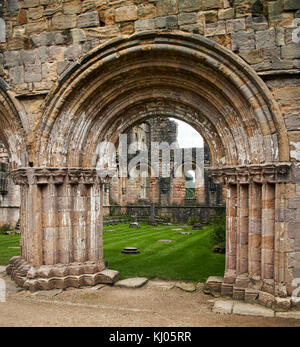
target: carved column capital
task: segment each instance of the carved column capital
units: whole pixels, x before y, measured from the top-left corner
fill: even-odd
[[[239,166],[211,167],[207,168],[208,173],[212,176],[213,179],[216,184],[249,184],[253,182],[256,183],[278,183],[289,182],[291,179],[291,163],[281,162],[283,163],[272,163],[258,164]]]
[[[16,169],[11,172],[11,176],[15,184],[20,185],[31,185],[38,184],[36,185],[49,184],[61,184],[65,183],[72,184],[102,184],[109,183],[114,173],[114,170],[109,170],[101,171],[94,168],[77,168],[71,167],[67,168],[59,167],[25,167]]]

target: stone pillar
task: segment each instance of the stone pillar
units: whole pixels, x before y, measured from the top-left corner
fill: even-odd
[[[227,187],[226,215],[226,258],[225,279],[227,283],[233,283],[236,276],[236,263],[237,241],[237,185],[228,184]]]
[[[105,267],[102,256],[102,218],[101,211],[103,194],[100,196],[105,180],[99,177],[95,169],[75,168],[22,168],[12,172],[16,184],[21,185],[21,226],[22,243],[21,256],[12,258],[6,270],[18,284],[31,290],[72,287],[79,287],[83,285],[94,285],[100,283],[110,283],[118,277],[117,271],[113,273],[110,279],[104,271]]]
[[[248,271],[248,221],[249,209],[248,194],[249,184],[238,184],[237,189],[238,198],[237,223],[237,275],[247,273]]]
[[[261,243],[262,221],[262,185],[253,182],[249,188],[249,224],[248,247],[248,269],[250,277],[255,276],[261,276]]]
[[[262,233],[261,256],[262,262],[261,267],[261,271],[262,279],[274,279],[274,247],[275,225],[275,184],[264,183],[262,189]]]

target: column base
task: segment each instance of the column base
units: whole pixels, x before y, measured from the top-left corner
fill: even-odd
[[[6,269],[6,271],[16,283],[18,286],[31,291],[59,289],[64,289],[70,287],[78,288],[86,286],[94,286],[98,284],[112,284],[119,280],[120,276],[118,271],[106,269],[103,263],[97,263],[92,261],[88,261],[83,263],[58,264],[54,265],[42,265],[38,267],[34,267],[23,258],[19,256],[11,258],[10,262]]]
[[[227,283],[232,281],[232,276],[222,278],[222,277],[211,276],[207,280],[204,287],[204,293],[216,297],[220,296],[231,297],[235,300],[241,300],[248,303],[259,304],[271,308],[277,312],[293,310],[300,310],[300,301],[292,297],[287,296],[284,284],[277,285],[274,292],[274,280],[263,280],[258,276],[248,277],[246,273],[241,275],[238,275],[233,283]]]

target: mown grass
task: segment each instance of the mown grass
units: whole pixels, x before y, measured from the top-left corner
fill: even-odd
[[[134,276],[144,276],[150,278],[158,277],[163,279],[184,280],[189,280],[202,282],[212,275],[223,275],[225,266],[225,258],[224,254],[213,253],[209,233],[212,227],[205,227],[201,230],[192,230],[191,226],[181,227],[182,231],[190,231],[193,235],[180,235],[178,230],[171,230],[179,228],[174,225],[170,226],[161,226],[155,227],[143,224],[140,229],[130,229],[128,224],[121,224],[123,225],[109,226],[105,227],[104,230],[114,229],[118,232],[112,233],[104,232],[104,257],[108,262],[110,268],[119,270],[122,279]],[[124,247],[135,247],[140,250],[141,254],[122,254],[121,252]],[[173,240],[173,243],[159,243],[158,240],[165,240],[163,239]]]
[[[11,247],[19,247],[20,245],[20,236],[19,234],[5,235],[1,235],[0,233],[0,265],[6,265],[9,263],[9,259],[15,256],[20,254],[20,249],[12,248],[8,248]]]
[[[211,227],[205,227],[201,230],[192,230],[191,226],[179,227],[184,231],[190,231],[193,235],[179,235],[180,230],[171,230],[179,228],[175,225],[167,226],[160,225],[157,227],[141,224],[141,229],[130,229],[128,224],[119,224],[121,225],[108,226],[104,228],[103,238],[104,248],[104,259],[108,260],[109,268],[114,269],[119,271],[122,279],[130,277],[143,276],[150,278],[158,277],[163,279],[176,280],[187,280],[203,282],[211,275],[223,275],[225,266],[225,258],[224,254],[213,253],[209,234]],[[11,257],[20,254],[20,249],[10,248],[19,246],[20,240],[20,235],[0,235],[0,265],[7,265]],[[122,254],[121,252],[124,247],[135,247],[140,250],[141,254]],[[174,240],[170,243],[159,243],[158,240],[167,240]],[[117,230],[114,233],[104,232],[110,229]]]

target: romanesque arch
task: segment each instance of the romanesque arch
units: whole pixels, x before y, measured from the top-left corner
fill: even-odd
[[[0,78],[0,122],[1,126],[0,133],[0,139],[4,144],[8,152],[9,158],[10,163],[12,168],[16,168],[22,166],[28,166],[28,156],[25,141],[26,131],[28,131],[28,126],[24,111],[23,110],[9,90],[9,86]]]
[[[226,267],[222,288],[223,294],[238,294],[248,286],[277,294],[283,285],[291,294],[292,275],[286,265],[286,255],[278,240],[285,225],[280,219],[275,220],[275,210],[279,215],[285,199],[285,184],[293,179],[290,170],[288,141],[285,125],[279,109],[267,87],[254,71],[241,59],[230,51],[199,35],[176,33],[147,32],[111,41],[95,49],[76,63],[63,74],[46,100],[43,116],[35,131],[39,134],[34,168],[25,168],[14,171],[16,181],[24,187],[33,186],[31,190],[26,188],[27,199],[35,205],[24,217],[27,221],[33,219],[27,214],[34,213],[33,237],[29,237],[30,225],[25,226],[24,235],[27,243],[22,251],[23,262],[19,260],[10,264],[20,284],[34,289],[98,283],[103,279],[103,266],[101,240],[101,186],[108,175],[98,176],[95,167],[99,158],[96,154],[99,141],[118,142],[118,136],[127,127],[155,115],[176,117],[189,123],[202,134],[210,149],[212,160],[211,173],[216,181],[227,185],[227,244]]]

